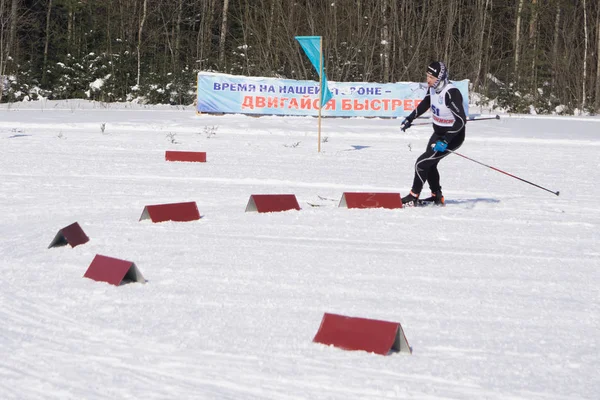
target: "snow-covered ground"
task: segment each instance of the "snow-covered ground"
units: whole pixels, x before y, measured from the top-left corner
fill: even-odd
[[[447,208],[349,210],[337,207],[343,191],[388,191],[406,194],[412,181],[413,165],[429,137],[431,126],[417,126],[402,134],[397,119],[324,119],[322,153],[317,153],[316,118],[221,116],[197,116],[192,107],[152,107],[71,101],[15,104],[0,107],[0,234],[0,399],[596,399],[600,398],[600,272],[600,119],[589,117],[502,116],[501,120],[470,122],[462,154],[560,193],[559,197],[452,154],[440,164]],[[311,342],[325,312],[401,323],[414,353],[381,356],[361,351],[352,352]],[[96,254],[134,261],[148,282],[114,286],[82,277]],[[138,221],[145,205],[195,201],[203,217],[200,221],[155,223]],[[268,214],[244,212],[251,194],[294,193],[302,210]],[[57,231],[77,220],[91,241],[78,247],[47,248]],[[165,163],[165,150],[207,151],[208,163]]]

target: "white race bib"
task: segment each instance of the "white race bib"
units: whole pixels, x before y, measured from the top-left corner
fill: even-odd
[[[431,111],[434,124],[444,127],[450,127],[455,123],[455,118],[450,109],[446,106],[445,101],[445,95],[449,89],[454,87],[451,83],[447,83],[440,93],[436,93],[436,91],[432,88],[430,88]]]

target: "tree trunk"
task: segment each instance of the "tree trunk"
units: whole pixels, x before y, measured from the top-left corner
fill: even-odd
[[[181,30],[183,7],[183,0],[178,0],[177,9],[177,19],[175,29],[175,55],[174,59],[173,72],[178,74],[179,66],[179,62],[181,51],[180,52],[181,46]]]
[[[583,7],[584,29],[584,50],[583,61],[582,84],[582,99],[581,108],[583,112],[586,106],[586,99],[587,95],[586,91],[587,69],[587,64],[588,42],[588,34],[587,17],[586,0],[583,0]]]
[[[398,25],[398,21],[402,20],[398,12],[398,2],[392,1],[389,16],[390,21],[392,21],[391,25],[390,40],[391,40],[390,45],[391,50],[390,61],[390,82],[393,82],[396,75],[396,66],[398,58],[398,42],[399,44],[398,36],[399,32]]]
[[[67,26],[67,45],[70,50],[68,51],[72,51],[72,47],[71,47],[73,39],[73,23],[74,17],[73,8],[71,4],[68,5]]]
[[[109,0],[107,9],[106,18],[106,53],[111,61],[111,69],[114,74],[114,61],[112,49],[112,39],[111,20],[112,20],[111,16],[112,2],[114,0]]]
[[[174,31],[174,27],[171,20],[167,19],[161,9],[160,11],[161,19],[163,20],[164,34],[165,41],[164,45],[165,57],[165,70],[175,71],[176,59],[176,52],[172,43],[175,35]],[[169,70],[167,60],[170,58],[171,69]]]
[[[243,42],[241,50],[244,52],[244,68],[243,73],[249,76],[251,75],[249,66],[250,68],[248,53],[247,48],[248,50],[248,44],[250,40],[248,33],[249,28],[251,19],[250,6],[249,2],[246,2],[244,9],[244,15],[242,19],[242,26]],[[267,61],[264,65],[270,65]]]
[[[516,21],[515,26],[516,26],[514,46],[514,69],[515,81],[519,82],[518,81],[519,58],[520,48],[520,42],[521,38],[520,35],[521,17],[523,6],[524,0],[519,0],[519,4],[516,17]]]
[[[561,11],[561,7],[557,3],[556,9],[554,29],[554,33],[552,49],[552,58],[551,56],[552,64],[552,82],[551,89],[554,93],[557,83],[558,67],[558,49],[560,30]]]
[[[489,9],[490,11],[488,15],[488,30],[486,42],[484,48],[486,49],[485,53],[485,59],[482,67],[482,71],[488,71],[484,76],[484,93],[488,93],[489,85],[491,81],[488,77],[490,76],[490,72],[492,64],[491,60],[493,56],[492,47],[492,43],[494,40],[493,36],[494,28],[493,0],[490,0]]]
[[[143,6],[142,13],[138,28],[137,54],[137,72],[136,85],[138,86],[140,85],[141,71],[141,48],[143,29],[144,25],[147,15],[147,0],[143,0]]]
[[[479,86],[480,78],[482,74],[482,68],[484,56],[484,52],[483,50],[485,34],[486,27],[487,11],[489,4],[490,0],[485,0],[485,5],[483,0],[478,0],[477,3],[479,22],[479,29],[480,29],[477,47],[478,62],[476,72],[474,84],[475,91]]]
[[[595,93],[595,105],[596,113],[600,113],[600,0],[599,0],[597,5],[596,22],[596,30],[597,36],[596,41],[597,39],[596,48],[596,59],[597,63]]]
[[[126,12],[123,4],[123,0],[118,0],[119,6],[119,17],[120,15],[119,23],[120,21],[119,28],[120,32],[116,34],[120,36],[127,39],[129,38],[127,34],[128,29],[126,28],[125,17]]]
[[[390,79],[390,45],[391,39],[389,34],[388,19],[388,0],[382,0],[381,8],[382,18],[381,43],[383,50],[382,54],[383,58],[383,70],[382,83],[388,83]]]
[[[331,7],[333,15],[333,23],[331,27],[332,31],[330,37],[330,41],[327,47],[329,55],[332,51],[335,55],[334,60],[339,63],[340,59],[339,53],[338,51],[340,47],[336,45],[339,43],[338,38],[339,23],[338,22],[338,8],[342,8],[338,4],[332,3]],[[322,48],[323,54],[323,64],[327,65],[326,61],[328,58],[325,52]],[[337,76],[334,74],[329,74],[330,78]]]
[[[8,45],[8,54],[14,54],[16,57],[17,41],[17,37],[18,15],[18,11],[19,7],[18,0],[12,0],[11,4],[10,19],[10,33]]]
[[[454,1],[450,1],[448,5],[448,10],[446,14],[447,22],[446,20],[445,40],[443,56],[444,60],[448,65],[452,63],[452,55],[451,48],[454,37],[453,32],[453,28],[457,18],[458,9],[458,5]]]
[[[275,2],[279,0],[271,0],[270,6],[269,9],[269,18],[267,26],[267,49],[270,51],[272,44],[272,39],[274,23],[275,9]]]
[[[50,19],[52,7],[52,0],[48,0],[48,7],[46,17],[46,25],[45,40],[43,57],[43,61],[42,78],[41,80],[44,85],[48,82],[46,82],[47,76],[46,77],[47,70],[48,53],[50,34]]]
[[[214,0],[210,1],[203,1],[202,4],[201,20],[196,43],[196,49],[197,53],[196,58],[199,62],[197,66],[200,70],[204,70],[207,63],[208,56],[211,52],[211,28],[213,23],[214,11]]]
[[[3,17],[5,12],[5,0],[0,0],[0,101],[1,101],[4,89],[4,72],[6,68],[6,60],[8,57],[4,55],[8,53],[7,48],[8,46],[5,40],[5,25]]]
[[[356,12],[357,30],[356,28],[357,36],[359,39],[362,35],[363,14],[363,9],[361,0],[356,0],[355,6]]]
[[[229,3],[229,0],[223,0],[223,12],[221,24],[221,28],[219,44],[219,67],[222,73],[224,72],[226,59],[225,55],[225,51],[226,37],[228,32],[227,23],[227,19]]]
[[[533,46],[533,50],[531,53],[532,62],[531,60],[531,77],[530,86],[532,89],[533,96],[536,98],[538,97],[537,84],[537,75],[536,71],[537,63],[537,47],[538,43],[537,26],[538,11],[537,8],[537,0],[532,0],[532,14],[529,26],[529,39],[530,47]]]

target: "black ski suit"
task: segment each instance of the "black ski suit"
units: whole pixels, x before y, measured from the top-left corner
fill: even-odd
[[[442,152],[435,152],[432,147],[438,140],[442,140],[448,143],[447,149],[454,151],[461,146],[465,138],[466,114],[463,105],[463,98],[461,92],[448,82],[449,86],[445,92],[444,99],[444,104],[450,111],[455,120],[451,126],[442,126],[436,122],[436,106],[431,104],[432,92],[435,90],[431,87],[422,101],[411,114],[413,119],[421,115],[431,109],[434,121],[433,126],[434,132],[430,138],[424,153],[419,156],[415,164],[415,174],[411,192],[416,194],[420,194],[426,180],[429,184],[432,194],[441,189],[440,182],[440,177],[437,166],[440,160],[450,154],[448,151]],[[444,120],[439,120],[447,125],[452,121]]]

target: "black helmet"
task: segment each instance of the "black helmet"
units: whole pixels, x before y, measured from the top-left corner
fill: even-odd
[[[441,90],[446,84],[448,80],[448,70],[446,66],[443,62],[439,61],[435,61],[430,64],[427,68],[427,74],[431,75],[437,78],[435,82],[432,87],[437,90]]]

